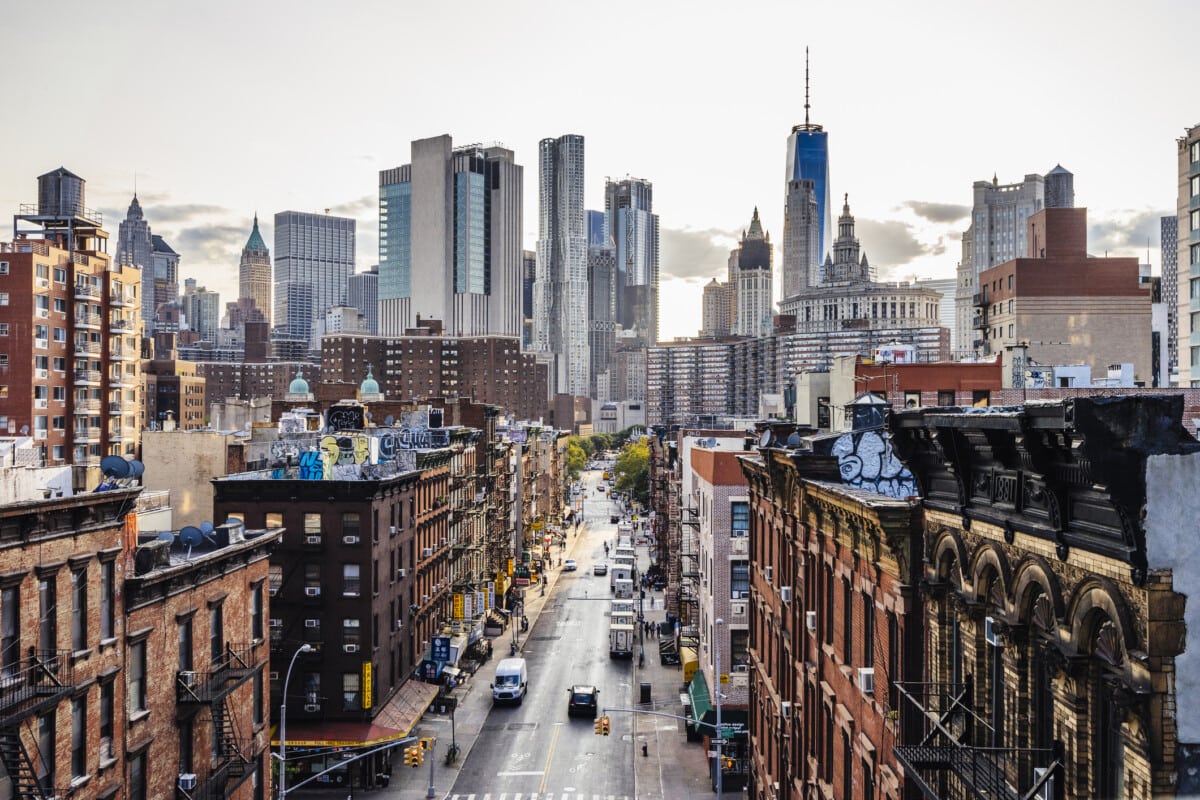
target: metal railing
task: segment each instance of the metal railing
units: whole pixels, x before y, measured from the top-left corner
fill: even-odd
[[[56,704],[62,696],[74,690],[74,678],[70,650],[37,651],[31,648],[28,656],[11,665],[0,666],[0,728],[7,727],[36,713],[40,708]]]

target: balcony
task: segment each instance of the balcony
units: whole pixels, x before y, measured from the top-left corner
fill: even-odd
[[[98,399],[85,399],[81,400],[76,400],[74,404],[74,414],[86,414],[99,413],[101,406],[101,401]]]
[[[976,293],[972,295],[972,306],[977,307],[985,306],[989,304],[989,302],[986,291],[985,293]]]
[[[52,708],[75,691],[73,671],[70,651],[35,651],[31,650],[29,656],[5,668],[0,686],[0,729],[13,727],[26,721],[33,720],[47,709]]]
[[[99,386],[101,382],[101,372],[94,370],[76,370],[74,376],[74,381],[75,385]]]
[[[217,662],[210,664],[208,671],[181,671],[176,673],[176,702],[181,705],[209,705],[222,700],[253,675],[266,659],[255,655],[254,645],[229,643]]]
[[[74,298],[80,300],[99,300],[101,297],[101,290],[98,286],[80,283],[75,284]]]
[[[109,298],[109,305],[115,307],[133,307],[137,305],[135,300],[129,293],[115,292],[111,292]]]
[[[120,348],[110,348],[109,354],[110,360],[117,361],[129,361],[133,360],[137,357],[130,348],[118,347]]]
[[[116,318],[118,319],[113,319],[110,325],[110,330],[114,332],[132,332],[134,328],[132,321],[124,318]]]
[[[101,347],[99,342],[83,341],[77,341],[74,348],[75,357],[98,357],[101,353]]]
[[[97,426],[88,426],[86,427],[76,427],[74,430],[74,438],[76,441],[99,442],[101,437],[101,428]]]
[[[136,385],[134,376],[126,374],[122,372],[115,372],[110,374],[109,384],[111,388],[132,388]]]
[[[989,327],[988,315],[986,310],[981,313],[974,314],[971,321],[971,330],[982,330]]]
[[[100,330],[102,321],[99,314],[87,313],[89,314],[76,314],[75,319],[75,327],[79,328]]]

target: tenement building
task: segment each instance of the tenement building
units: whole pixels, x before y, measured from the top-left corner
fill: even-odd
[[[944,409],[899,411],[891,420],[894,445],[914,474],[925,506],[921,587],[926,633],[923,682],[902,678],[888,691],[899,698],[900,729],[894,757],[910,785],[926,798],[1009,797],[1195,797],[1200,746],[1200,611],[1189,598],[1200,580],[1200,566],[1190,522],[1200,513],[1200,445],[1182,429],[1182,396],[1082,397],[976,414]]]

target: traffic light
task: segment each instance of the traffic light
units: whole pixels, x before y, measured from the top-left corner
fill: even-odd
[[[604,715],[601,719],[602,727],[601,733],[606,736],[610,735],[610,720],[608,715]]]
[[[414,766],[419,766],[423,764],[424,758],[424,745],[420,746],[414,747],[415,762]]]
[[[723,768],[726,770],[731,770],[735,767],[735,762],[733,758],[729,757],[722,758]]]
[[[594,722],[594,731],[596,735],[602,735],[604,732],[604,728],[603,724],[604,718],[602,717],[597,717]]]
[[[415,768],[419,765],[418,758],[419,748],[414,746],[405,747],[404,754],[404,761],[405,765]]]

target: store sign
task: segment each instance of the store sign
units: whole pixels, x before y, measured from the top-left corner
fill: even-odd
[[[373,700],[372,673],[372,663],[368,661],[362,663],[361,672],[361,685],[362,709],[371,709]]]

